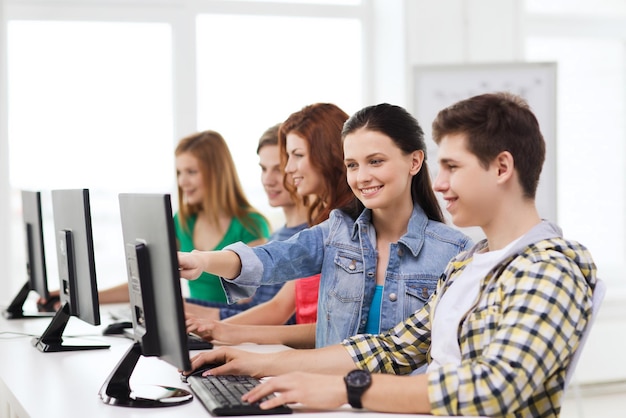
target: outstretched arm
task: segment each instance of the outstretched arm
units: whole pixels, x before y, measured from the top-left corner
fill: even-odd
[[[191,318],[186,321],[187,331],[198,335],[207,340],[212,340],[226,344],[241,344],[245,343],[266,344],[280,344],[295,348],[313,348],[315,345],[315,324],[287,325],[278,325],[274,326],[266,325],[242,325],[232,324],[211,320],[202,320]]]
[[[110,288],[104,289],[98,292],[98,296],[100,304],[115,303],[122,303],[130,301],[128,283],[123,283],[116,286]]]
[[[228,279],[232,279],[238,276],[241,270],[241,262],[238,255],[234,252],[226,250],[218,251],[202,251],[194,250],[191,252],[178,252],[178,259],[180,270],[180,276],[185,279],[196,280],[204,271]]]
[[[215,315],[209,316],[202,315],[202,310],[197,311],[198,315],[194,315],[187,311],[187,330],[197,334],[208,340],[215,340],[229,344],[240,344],[246,342],[251,342],[259,344],[281,344],[296,348],[313,348],[315,344],[315,324],[287,325],[282,325],[292,316],[295,309],[295,282],[287,282],[273,298],[266,302],[258,305],[220,322],[216,321]]]
[[[326,374],[344,374],[357,367],[345,348],[340,345],[334,345],[318,349],[302,350],[293,350],[287,349],[282,351],[269,353],[257,353],[230,347],[220,347],[199,353],[191,358],[192,371],[206,364],[220,364],[206,373],[215,375],[245,374],[257,377],[275,376],[297,370],[301,371]]]

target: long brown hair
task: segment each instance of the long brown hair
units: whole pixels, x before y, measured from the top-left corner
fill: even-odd
[[[287,133],[294,133],[305,139],[309,145],[309,153],[311,165],[318,170],[322,177],[323,189],[316,194],[316,199],[310,203],[305,196],[305,202],[308,206],[308,221],[310,225],[315,225],[327,219],[332,209],[349,207],[356,199],[347,182],[345,165],[343,159],[343,151],[341,133],[344,122],[348,119],[348,115],[336,105],[328,103],[316,103],[305,107],[289,116],[282,124],[279,131],[279,143],[281,155],[281,166],[285,166],[287,161],[286,140]],[[295,194],[294,186],[285,180],[283,185],[290,193]]]
[[[203,210],[211,222],[219,226],[219,215],[224,215],[238,219],[244,227],[259,237],[263,234],[259,226],[249,215],[256,214],[267,222],[264,216],[251,205],[245,195],[238,176],[235,165],[228,147],[224,139],[218,132],[208,130],[190,135],[180,140],[175,151],[175,157],[187,152],[197,158],[204,187],[204,196],[201,204],[190,205],[184,202],[182,189],[178,185],[179,217],[182,228],[187,228],[187,219]]]

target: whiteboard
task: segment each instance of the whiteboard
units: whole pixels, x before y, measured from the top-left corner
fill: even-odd
[[[431,125],[438,111],[458,101],[475,95],[492,92],[506,91],[523,97],[528,103],[537,118],[546,143],[546,157],[536,195],[536,203],[539,213],[542,218],[557,222],[556,177],[556,63],[512,63],[417,66],[413,68],[411,105],[413,113],[424,130],[427,146],[429,169],[433,178],[437,175],[436,152],[436,145],[432,139]],[[482,238],[481,232],[470,229],[465,231],[475,239]]]

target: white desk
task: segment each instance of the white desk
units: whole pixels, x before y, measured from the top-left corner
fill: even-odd
[[[71,318],[65,331],[64,336],[80,335],[82,340],[88,338],[94,342],[111,344],[111,349],[53,353],[42,353],[31,345],[32,336],[40,336],[50,322],[49,318],[9,320],[0,317],[0,418],[62,418],[85,417],[93,418],[108,417],[123,418],[146,417],[211,417],[195,397],[190,403],[169,407],[140,409],[106,405],[101,400],[98,393],[104,381],[131,344],[131,340],[121,337],[107,337],[100,335],[104,326],[94,327],[75,318]],[[131,379],[131,384],[159,384],[185,388],[175,367],[154,357],[141,357]],[[325,417],[352,416],[356,418],[379,417],[388,415],[360,411],[355,415],[352,411],[344,409],[339,411],[320,412],[296,411],[296,415],[305,415],[309,417]],[[283,346],[267,346],[245,345],[240,347],[257,351],[273,351],[287,348]],[[110,322],[107,314],[102,312],[103,324]],[[388,414],[394,418],[419,416]]]

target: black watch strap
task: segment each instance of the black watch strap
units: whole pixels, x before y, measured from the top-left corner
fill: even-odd
[[[348,402],[353,408],[358,409],[362,409],[362,400],[361,402],[362,393],[358,393],[352,392],[348,389]]]
[[[369,371],[357,369],[350,372],[343,378],[346,385],[348,402],[353,408],[362,409],[362,400],[361,400],[363,393],[371,386],[371,375]]]

